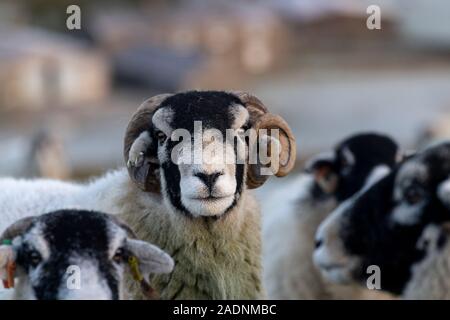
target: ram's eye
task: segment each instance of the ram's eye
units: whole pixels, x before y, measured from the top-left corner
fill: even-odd
[[[160,143],[162,143],[166,140],[167,136],[161,131],[158,131],[156,134],[157,138]]]
[[[424,193],[422,189],[420,187],[416,186],[410,186],[412,187],[408,187],[404,192],[404,198],[408,204],[413,205],[418,203],[422,201],[424,197]]]
[[[39,252],[33,250],[29,252],[28,256],[28,260],[33,267],[36,267],[42,261],[42,257]]]
[[[125,250],[122,248],[118,248],[120,249],[117,249],[112,259],[117,263],[124,261],[125,254]]]

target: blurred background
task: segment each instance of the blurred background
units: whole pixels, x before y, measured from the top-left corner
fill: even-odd
[[[309,156],[331,146],[348,134],[362,130],[376,130],[386,132],[398,140],[405,149],[419,147],[450,135],[450,2],[446,0],[255,0],[251,1],[171,0],[96,1],[54,0],[2,0],[0,4],[0,155],[0,175],[40,176],[82,180],[122,164],[122,138],[127,123],[132,113],[143,100],[154,94],[189,89],[232,89],[247,90],[257,95],[272,111],[286,118],[297,137],[299,152],[298,169]],[[366,8],[374,3],[381,8],[381,30],[368,30]],[[67,6],[77,4],[81,9],[81,30],[67,30]],[[271,183],[262,192],[270,192],[275,186]]]

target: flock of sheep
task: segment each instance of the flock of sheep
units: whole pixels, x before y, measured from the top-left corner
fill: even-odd
[[[247,92],[191,91],[155,96],[144,102],[133,116],[125,132],[124,147],[125,166],[84,184],[45,179],[0,178],[0,275],[4,288],[0,289],[0,299],[337,299],[450,298],[446,277],[450,274],[450,257],[448,244],[450,213],[450,143],[442,143],[415,154],[403,155],[396,142],[383,134],[363,133],[344,139],[333,149],[310,160],[301,176],[277,191],[283,196],[262,208],[250,190],[262,186],[269,177],[263,170],[277,162],[273,175],[280,177],[288,175],[296,162],[296,143],[288,124],[280,117],[271,113],[259,99]],[[271,154],[270,163],[249,161],[249,152],[255,142],[240,133],[253,128],[258,136],[256,149]],[[195,137],[197,121],[203,124],[199,144],[190,139],[176,140],[173,132],[180,128]],[[368,289],[367,280],[374,266],[380,270],[380,288]],[[227,163],[215,152],[207,152],[211,147],[222,150],[237,161]],[[202,162],[183,161],[192,150],[202,153]],[[217,139],[215,133],[224,133],[233,128],[234,136],[225,140]],[[272,136],[265,129],[278,129],[279,136]]]

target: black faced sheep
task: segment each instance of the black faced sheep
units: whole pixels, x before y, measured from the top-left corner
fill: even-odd
[[[134,272],[141,284],[149,295],[154,293],[148,283],[148,278],[151,273],[170,273],[173,268],[173,260],[159,248],[146,242],[135,239],[134,235],[130,228],[114,216],[97,212],[76,210],[62,210],[42,215],[23,218],[10,225],[3,233],[0,238],[0,275],[6,288],[15,288],[1,291],[2,295],[8,294],[14,299],[38,300],[59,299],[71,299],[115,300],[126,296],[124,289],[126,272]]]
[[[379,267],[381,279],[380,283],[381,289],[405,297],[426,297],[426,291],[412,295],[412,288],[424,287],[423,283],[419,286],[417,281],[424,278],[423,270],[428,268],[433,274],[432,263],[443,263],[427,254],[427,248],[420,244],[425,229],[431,224],[439,225],[450,221],[450,143],[446,142],[429,148],[407,159],[388,175],[369,188],[346,201],[331,214],[321,225],[317,233],[317,240],[320,244],[314,254],[314,260],[328,279],[338,282],[357,282],[366,285],[368,278],[372,274],[367,270],[372,266]],[[430,273],[428,279],[430,281],[443,281],[437,273],[434,280]],[[449,258],[442,256],[441,261]],[[430,254],[435,255],[433,249]]]
[[[261,101],[249,94],[214,91],[191,91],[183,93],[160,95],[145,101],[132,118],[126,132],[124,154],[128,167],[110,173],[86,185],[72,184],[46,180],[29,181],[8,179],[0,180],[0,185],[5,192],[0,193],[2,224],[11,222],[33,210],[36,214],[69,207],[76,207],[118,214],[134,229],[139,238],[154,243],[170,254],[176,260],[173,274],[152,276],[151,281],[164,299],[255,299],[264,297],[261,265],[260,212],[258,204],[249,189],[261,186],[271,175],[286,176],[294,166],[296,154],[294,138],[289,127],[281,117],[271,114]],[[258,156],[266,153],[266,158]]]
[[[281,199],[276,198],[276,204],[267,208],[267,212],[264,212],[263,245],[264,279],[269,298],[277,299],[348,299],[381,298],[370,291],[362,289],[358,286],[342,286],[331,283],[322,277],[319,271],[314,265],[312,257],[315,245],[315,234],[318,226],[329,214],[335,207],[364,187],[369,185],[389,172],[396,162],[399,152],[397,145],[390,137],[373,133],[361,133],[349,137],[338,143],[332,151],[321,154],[311,160],[307,166],[308,173],[302,174],[300,178],[290,185],[285,185],[279,193],[284,195]]]

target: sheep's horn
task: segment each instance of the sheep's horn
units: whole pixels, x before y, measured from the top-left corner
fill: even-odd
[[[126,130],[124,141],[124,154],[125,162],[128,163],[130,150],[132,145],[142,132],[150,130],[152,127],[152,118],[154,113],[159,106],[167,97],[171,96],[171,94],[160,94],[148,99],[142,103],[132,117]],[[158,193],[160,190],[160,184],[158,175],[154,172],[159,168],[158,160],[156,155],[147,154],[151,161],[146,160],[142,166],[138,167],[128,167],[128,172],[132,181],[138,185],[138,187],[145,191],[154,192]]]
[[[258,120],[256,119],[264,114],[269,112],[266,106],[255,96],[246,92],[240,91],[232,91],[232,95],[233,94],[238,97],[248,110],[250,114],[251,121],[254,120]]]
[[[279,140],[281,146],[279,160],[279,166],[278,171],[274,174],[278,177],[286,176],[294,167],[296,158],[296,145],[295,138],[289,126],[283,118],[277,115],[270,113],[265,105],[255,96],[245,92],[237,91],[231,92],[240,99],[250,113],[250,121],[253,129],[259,134],[259,129],[267,129],[269,134],[271,129],[279,129]],[[247,184],[248,188],[253,189],[259,187],[267,180],[269,176],[260,174],[261,170],[261,164],[251,164],[248,169],[247,176]]]
[[[279,162],[280,165],[278,171],[274,174],[278,177],[283,177],[287,175],[293,168],[295,164],[296,158],[296,143],[295,138],[289,126],[285,120],[280,116],[269,113],[260,118],[258,122],[258,126],[257,130],[262,129],[276,129],[280,130],[279,135],[279,139],[281,146]]]
[[[35,220],[37,218],[33,216],[29,216],[21,219],[15,222],[11,225],[4,231],[0,237],[0,242],[2,242],[5,240],[11,240],[18,236],[19,236],[25,232],[32,224]]]

